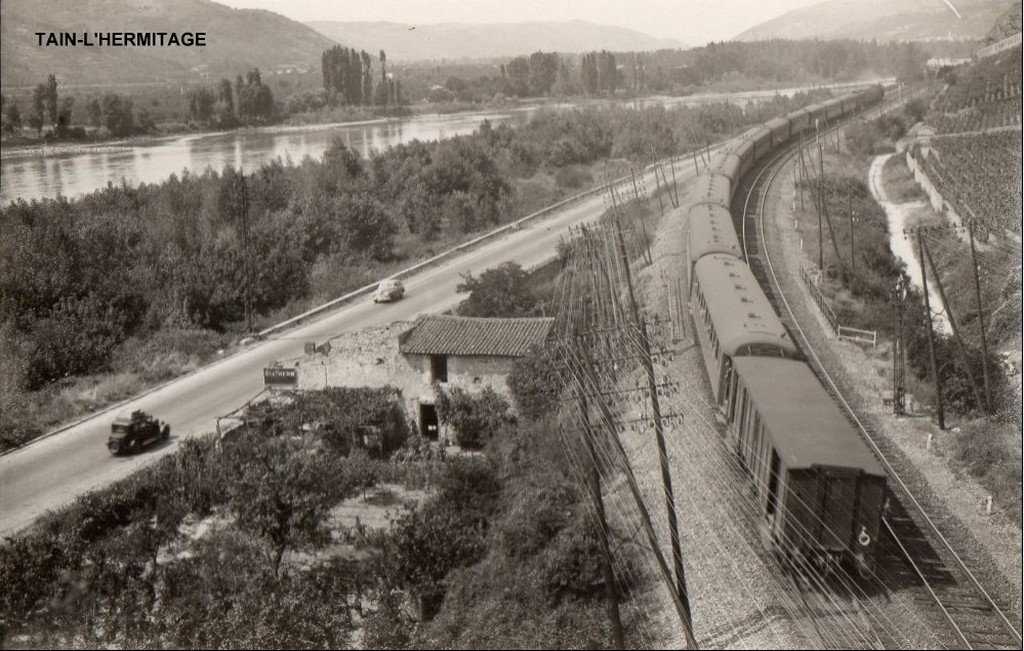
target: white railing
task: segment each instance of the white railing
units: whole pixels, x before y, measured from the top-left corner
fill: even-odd
[[[851,341],[862,344],[869,344],[874,348],[877,344],[878,337],[876,331],[860,329],[840,324],[837,316],[824,293],[821,286],[821,280],[822,272],[814,265],[806,263],[800,266],[800,276],[823,316],[839,339]]]

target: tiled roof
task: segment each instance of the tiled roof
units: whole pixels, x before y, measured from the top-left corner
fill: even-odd
[[[401,354],[487,356],[520,357],[525,355],[532,346],[544,343],[554,323],[553,318],[484,318],[438,315],[425,315],[418,318],[413,327],[400,336],[399,345]]]

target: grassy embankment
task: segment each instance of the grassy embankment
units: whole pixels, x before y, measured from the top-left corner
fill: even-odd
[[[879,347],[864,352],[878,362],[879,374],[890,375],[894,310],[891,293],[897,277],[903,273],[902,264],[890,251],[887,218],[867,187],[867,171],[874,155],[893,150],[893,137],[903,133],[889,121],[851,130],[838,150],[826,149],[824,194],[831,225],[823,219],[824,293],[842,325],[877,331],[882,341]],[[937,347],[947,420],[954,429],[945,443],[935,448],[945,455],[955,472],[968,474],[981,483],[1019,526],[1021,519],[1021,458],[1019,401],[994,352],[1013,340],[1014,328],[1007,324],[1019,321],[1019,279],[1014,302],[1014,281],[985,274],[984,269],[1004,268],[1005,262],[995,250],[979,252],[984,301],[989,313],[997,316],[988,323],[995,414],[984,415],[969,383],[952,336],[937,334]],[[981,356],[968,245],[952,234],[930,234],[926,238],[966,343],[971,371],[981,383]],[[903,306],[907,320],[908,392],[914,402],[934,408],[934,391],[929,368],[921,296],[912,290]],[[882,171],[883,190],[893,203],[910,203],[907,227],[945,224],[945,218],[934,213],[912,175],[901,152],[888,159]],[[817,182],[812,179],[806,184],[803,211],[798,198],[796,216],[804,242],[806,260],[818,264],[818,217],[813,198]],[[848,215],[851,206],[855,220],[851,231]],[[932,305],[934,312],[942,311],[942,305]]]

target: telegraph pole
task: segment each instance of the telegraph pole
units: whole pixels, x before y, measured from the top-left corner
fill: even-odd
[[[602,568],[604,579],[608,616],[612,637],[612,647],[616,649],[624,649],[625,645],[617,592],[608,539],[608,528],[601,489],[597,455],[593,442],[594,435],[589,416],[589,409],[582,391],[577,387],[578,406],[584,426],[584,434],[583,438],[590,462],[588,482],[598,522],[598,536],[602,554]]]
[[[906,401],[905,397],[906,379],[905,352],[904,323],[904,302],[906,293],[902,275],[897,281],[894,293],[894,320],[893,345],[893,406],[894,414],[901,416],[906,414]]]
[[[966,224],[969,238],[971,257],[971,265],[973,273],[980,342],[982,351],[982,362],[986,411],[991,412],[992,408],[991,385],[988,364],[988,351],[979,275],[979,269],[977,261],[973,225],[973,220],[968,220]]]
[[[968,377],[977,405],[983,404],[982,393],[978,386],[976,377],[971,367],[965,344],[962,340],[952,307],[946,295],[943,284],[936,267],[929,248],[925,246],[924,251],[929,265],[932,271],[938,293],[949,322],[960,357],[964,372]]]
[[[936,412],[939,430],[945,430],[945,421],[942,397],[942,386],[936,359],[932,318],[925,265],[923,236],[919,230],[917,234],[918,244],[918,255],[920,263],[925,310],[928,345],[930,364],[934,380],[936,403]]]
[[[665,500],[674,569],[680,600],[686,613],[687,635],[692,648],[696,647],[692,629],[692,616],[685,577],[671,475],[668,458],[655,374],[646,323],[641,315],[635,296],[628,257],[621,230],[618,226],[615,230],[618,242],[619,252],[627,286],[630,306],[635,322],[640,330],[641,357],[645,367],[649,390]]]
[[[821,141],[819,135],[817,143],[819,156],[819,173],[817,181],[817,191],[816,195],[817,199],[818,215],[818,230],[819,258],[818,262],[819,269],[824,273],[823,252],[823,215],[825,202],[824,191],[824,183],[823,160]]]
[[[246,177],[240,167],[240,179],[238,209],[243,232],[244,268],[245,279],[244,286],[244,308],[246,324],[246,332],[253,333],[252,297],[251,282],[251,256],[248,199]]]
[[[848,187],[848,216],[850,235],[850,248],[851,270],[851,282],[856,282],[855,242],[854,217],[852,207],[852,189]]]

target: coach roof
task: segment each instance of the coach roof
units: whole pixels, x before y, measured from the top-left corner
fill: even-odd
[[[780,457],[788,468],[808,468],[816,465],[858,468],[872,475],[885,476],[881,466],[862,439],[807,365],[801,361],[764,357],[741,357],[734,360],[734,366],[767,429],[770,433]]]
[[[694,266],[694,273],[708,309],[712,325],[724,353],[733,357],[743,345],[761,345],[776,346],[782,349],[786,356],[796,356],[797,352],[784,327],[746,264],[731,255],[713,254],[702,257]]]
[[[740,245],[730,213],[725,207],[712,204],[697,204],[690,209],[687,217],[688,249],[691,265],[707,254],[717,253],[726,254],[739,258],[742,254]]]

